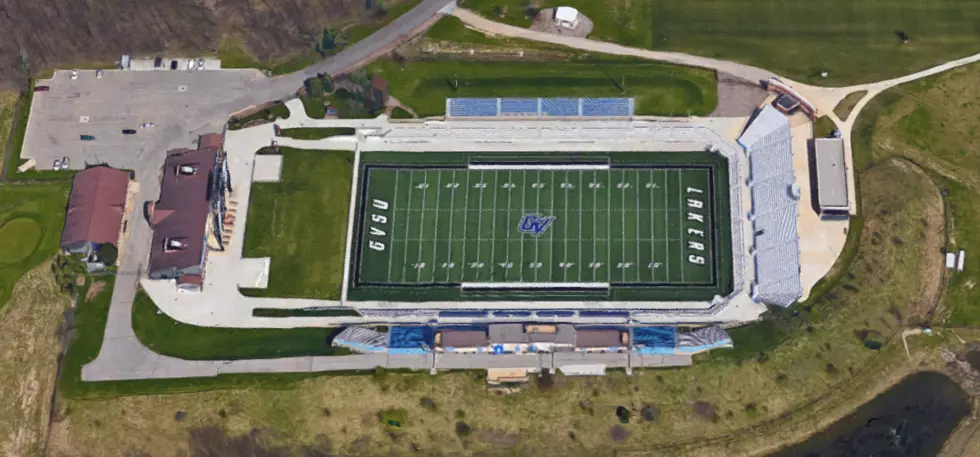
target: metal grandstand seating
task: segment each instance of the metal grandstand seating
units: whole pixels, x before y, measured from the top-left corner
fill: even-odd
[[[754,257],[755,277],[753,298],[764,303],[786,307],[794,303],[801,295],[799,244],[797,228],[797,200],[791,191],[796,182],[792,164],[792,151],[789,119],[767,104],[737,141],[748,153],[750,173],[750,189],[752,204],[752,224],[754,232]]]
[[[494,98],[485,99],[473,98],[454,98],[449,100],[449,108],[448,115],[459,117],[486,117],[497,116],[499,111],[498,99]]]
[[[635,102],[633,98],[447,98],[446,103],[446,112],[448,117],[484,117],[507,116],[562,117],[631,117],[634,113]]]
[[[359,327],[347,327],[334,337],[331,343],[334,346],[343,347],[356,352],[380,352],[387,349],[387,344],[388,334],[365,328]]]
[[[701,352],[721,347],[731,347],[733,342],[730,336],[721,328],[717,326],[710,326],[679,334],[677,341],[677,351],[684,353],[694,353]]]
[[[633,112],[633,99],[627,98],[583,98],[581,116],[603,116],[607,117],[620,116],[630,116]]]
[[[579,101],[581,99],[571,98],[547,98],[541,100],[541,111],[539,114],[542,116],[567,117],[576,116],[580,116]]]
[[[522,116],[536,116],[539,110],[539,98],[504,98],[500,100],[500,115],[505,116],[511,115]]]

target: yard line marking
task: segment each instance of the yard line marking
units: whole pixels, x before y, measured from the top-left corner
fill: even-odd
[[[539,258],[539,248],[540,236],[533,239],[534,247],[534,262],[535,266],[533,270],[534,270],[534,281],[537,282],[538,280],[538,269],[537,265]],[[536,213],[540,211],[540,185],[536,190],[536,196],[535,211]],[[537,174],[535,183],[540,183],[540,171],[537,171]],[[547,215],[552,217],[552,214]]]
[[[656,264],[655,249],[656,240],[655,239],[655,211],[653,211],[654,201],[654,194],[653,190],[655,182],[655,173],[652,168],[650,171],[650,181],[651,185],[650,187],[651,225],[650,229],[651,243],[651,263],[655,265]],[[651,267],[651,282],[656,283],[656,267]]]
[[[420,239],[418,247],[418,259],[416,264],[417,276],[416,283],[421,282],[421,269],[419,265],[422,259],[422,246],[424,237],[423,233],[424,227],[424,221],[426,212],[422,210],[420,218]],[[423,192],[422,195],[422,207],[424,210],[426,201],[425,199],[428,187],[427,182],[427,170],[424,170],[423,182],[427,184],[422,187]]]
[[[455,188],[451,188],[451,199],[449,211],[449,226],[448,243],[447,262],[452,264],[452,253],[453,241],[452,237],[453,227],[453,215],[455,211],[454,205],[455,197]],[[449,282],[451,273],[454,267],[453,265],[448,265],[447,268],[446,282]],[[456,170],[452,169],[452,184],[456,184]]]
[[[518,280],[523,283],[523,269],[525,260],[524,255],[524,245],[525,237],[523,233],[520,233],[520,267],[519,272],[520,276]],[[526,181],[526,170],[522,170],[522,185],[521,212],[522,218],[526,211],[526,190],[527,186]],[[507,249],[511,249],[509,245]]]
[[[481,256],[482,219],[483,203],[483,192],[485,191],[485,187],[481,187],[480,190],[479,210],[478,214],[477,247],[477,251],[476,258],[475,262],[479,263]],[[483,179],[484,173],[481,169],[480,175],[481,179],[480,180],[481,183],[485,183]],[[477,271],[476,280],[479,280],[480,274],[479,276],[480,271]],[[492,268],[492,262],[491,264],[491,270]]]
[[[471,172],[467,171],[466,174],[466,187],[464,199],[464,220],[463,224],[464,234],[462,238],[461,266],[462,272],[459,282],[465,282],[466,265],[466,247],[468,243],[467,236],[468,227],[467,223],[469,204],[468,197]],[[450,279],[450,277],[447,273],[447,283]],[[482,181],[482,176],[483,172],[481,170],[481,183]],[[481,207],[482,205],[482,193],[481,195]]]
[[[612,217],[611,210],[611,186],[612,172],[611,170],[607,172],[607,186],[606,190],[607,196],[607,204],[606,208],[607,214],[606,221],[607,219],[607,230],[606,237],[611,237],[611,221]],[[606,241],[607,255],[607,273],[606,282],[612,282],[611,250],[612,250],[611,246],[612,242],[608,240]]]
[[[553,281],[554,248],[553,243],[555,230],[550,231],[549,246],[549,271],[548,280]],[[551,179],[550,184],[552,192],[551,191],[550,212],[549,216],[554,216],[555,185],[554,180],[556,172],[551,170]]]
[[[510,228],[511,218],[510,209],[512,197],[512,192],[508,187],[507,194],[508,192],[507,213],[507,227]],[[506,252],[505,259],[505,263],[510,263],[509,254],[510,256],[510,230],[506,230],[507,247]],[[508,170],[508,174],[507,183],[511,183],[512,172]],[[494,238],[496,238],[496,226],[493,227]],[[495,202],[494,207],[494,211],[496,215],[497,207]],[[504,278],[506,279],[508,275],[506,269],[505,270]]]
[[[665,263],[665,282],[670,284],[670,254],[669,231],[669,211],[665,211],[669,208],[668,199],[669,189],[668,184],[669,178],[667,168],[664,171],[664,203],[665,213],[664,211],[665,219]]]
[[[682,183],[684,174],[680,169],[678,172],[678,188],[679,192],[678,201],[678,216],[681,221],[679,225],[679,237],[681,240],[681,258],[680,262],[681,266],[680,271],[681,283],[684,283],[684,273],[687,265],[683,263],[684,259],[684,252],[685,248],[683,243],[684,233],[684,225],[685,225],[683,216],[684,208],[684,196],[683,185]]]
[[[406,229],[406,233],[403,252],[404,253],[402,278],[401,283],[405,283],[407,275],[408,241],[410,237],[410,228],[411,212],[407,210]],[[414,184],[414,169],[410,170],[409,187],[409,196],[406,210],[410,209],[413,195],[411,191]]]
[[[568,257],[568,245],[567,241],[568,237],[568,192],[571,190],[566,187],[564,190],[564,210],[563,215],[565,220],[564,223],[564,236],[565,240],[563,242],[564,252],[563,261],[567,265],[563,269],[563,282],[567,282],[567,272],[568,268],[567,263]],[[565,176],[564,183],[568,183],[568,171],[565,171]],[[552,235],[552,249],[554,239]]]
[[[435,189],[436,194],[435,217],[433,249],[432,264],[432,277],[431,281],[434,282],[436,274],[436,266],[438,262],[437,251],[438,244],[435,240],[439,239],[439,234],[440,226],[439,228],[440,204],[440,199],[442,186],[441,185],[441,176],[444,170],[438,170],[437,175],[437,185]]]
[[[624,264],[629,262],[626,262],[626,228],[625,213],[626,215],[625,206],[626,194],[627,188],[624,186],[621,190],[621,212],[622,238],[621,249],[622,253],[621,258]],[[626,270],[625,266],[621,270],[621,281],[625,283],[626,281]],[[625,183],[626,175],[625,169],[622,173],[622,182]]]
[[[582,208],[584,194],[582,184],[584,173],[579,172],[579,185],[578,189],[579,203],[579,208],[578,221],[579,225],[578,238],[578,256],[577,260],[578,264],[578,282],[582,282],[582,264],[584,260],[582,257],[582,229],[583,207]]]
[[[597,238],[596,234],[597,226],[596,222],[597,208],[597,187],[593,185],[593,211],[592,215],[593,217],[593,232],[592,236],[593,240],[593,266],[592,264],[593,276],[592,281],[595,283],[597,271],[594,264],[596,262],[597,248]],[[598,182],[597,172],[593,171],[593,184]]]
[[[398,184],[398,180],[401,170],[399,169],[395,169],[395,178],[394,185],[395,189],[394,193],[394,197],[391,203],[392,213],[391,223],[389,227],[391,234],[389,242],[389,248],[392,254],[396,240],[395,242],[395,221],[397,214],[397,206]],[[388,271],[387,272],[386,282],[391,283],[391,273],[393,261],[389,253]]]
[[[635,219],[636,223],[636,237],[641,238],[640,225],[640,220],[641,216],[640,212],[639,181],[640,183],[639,169],[635,169],[635,176],[637,185],[635,194],[636,208],[637,210]],[[637,269],[636,282],[641,282],[640,270],[641,272],[640,263],[640,242],[636,242],[636,263]]]

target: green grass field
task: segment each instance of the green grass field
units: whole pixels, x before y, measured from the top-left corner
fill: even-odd
[[[589,171],[569,170],[526,171],[516,166],[507,170],[369,168],[366,176],[368,200],[387,202],[388,208],[369,207],[364,218],[381,215],[389,219],[384,225],[368,219],[363,222],[360,274],[361,281],[388,284],[421,284],[477,282],[570,283],[578,282],[691,284],[710,283],[713,278],[710,232],[711,199],[710,170],[701,168],[621,168]],[[537,215],[548,223],[540,233],[522,229],[524,215]],[[707,217],[708,222],[684,221],[690,211]],[[685,261],[688,253],[707,259],[702,265]],[[385,250],[374,250],[364,238],[383,242]],[[695,210],[684,203],[690,198],[705,205]],[[374,228],[387,230],[387,236],[374,237],[371,232]],[[685,247],[692,241],[705,246],[697,251]],[[709,236],[686,234],[686,229],[708,232]]]
[[[867,82],[899,76],[980,51],[980,3],[972,0],[795,0],[776,2],[760,2],[756,0],[668,0],[646,1],[622,0],[543,0],[534,3],[539,7],[574,6],[595,22],[595,26],[590,37],[636,47],[681,52],[742,62],[768,69],[791,78],[812,83],[841,84]],[[532,22],[524,10],[525,0],[467,0],[461,5],[492,19],[526,27]],[[911,42],[904,46],[898,37],[896,31],[907,32]],[[499,18],[498,7],[506,8],[505,18]],[[829,71],[829,78],[820,78],[820,71]]]
[[[252,185],[244,247],[244,255],[248,257],[271,257],[269,285],[267,289],[242,289],[245,293],[256,296],[339,299],[343,272],[349,197],[353,168],[353,153],[345,151],[324,151],[300,150],[282,147],[283,160],[282,181],[274,183],[256,183]]]
[[[542,287],[569,287],[582,284],[671,288],[715,288],[720,282],[719,263],[726,263],[727,237],[719,240],[719,234],[730,230],[726,205],[719,209],[717,203],[728,198],[726,190],[717,195],[717,169],[699,162],[705,159],[700,152],[656,154],[630,162],[626,154],[617,155],[612,167],[609,155],[594,154],[592,163],[604,162],[603,169],[575,169],[567,163],[573,158],[550,155],[521,157],[505,156],[434,153],[425,158],[452,156],[463,162],[452,166],[412,163],[381,163],[371,156],[362,168],[354,265],[356,286],[413,286],[483,283],[537,284]],[[559,168],[528,169],[543,160]],[[483,165],[504,163],[504,169],[481,169]],[[668,156],[672,161],[657,163]],[[686,155],[693,162],[683,163]]]
[[[408,62],[402,67],[390,60],[378,61],[368,67],[368,71],[387,78],[391,94],[410,107],[420,116],[434,116],[445,114],[445,98],[461,97],[636,97],[636,114],[674,116],[705,115],[713,111],[717,103],[717,89],[713,71],[661,64],[626,62],[617,60],[586,62],[541,62],[415,61]]]
[[[0,242],[0,309],[4,306],[9,298],[13,286],[22,275],[53,255],[58,251],[63,223],[65,207],[70,186],[67,182],[29,184],[8,184],[0,185],[0,234],[3,238]]]

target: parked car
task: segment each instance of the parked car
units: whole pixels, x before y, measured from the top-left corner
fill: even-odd
[[[61,169],[64,170],[68,169],[70,165],[70,161],[68,157],[63,157],[61,160]]]
[[[95,137],[91,135],[83,134],[81,136],[80,134],[80,139],[84,141],[90,141],[95,140]]]
[[[172,70],[176,70],[178,66],[178,61],[176,60],[172,60],[171,62],[170,69]]]
[[[195,63],[194,59],[191,59],[187,61],[186,68],[188,70],[193,70],[195,67]]]
[[[52,167],[53,170],[60,170],[61,168],[61,159],[59,158],[55,158],[57,159],[54,159]]]
[[[78,77],[78,71],[76,70],[72,70],[70,74],[70,78],[75,81]]]
[[[203,58],[199,58],[197,62],[197,68],[198,70],[202,70],[204,69],[205,59]]]
[[[152,127],[155,125],[152,123],[144,123],[139,126],[140,129]]]
[[[50,87],[48,86],[37,86],[35,87],[34,88],[34,92],[45,92],[50,90]]]
[[[156,57],[154,61],[154,68],[158,68],[162,67],[163,63],[163,61],[162,57]]]
[[[123,129],[122,132],[122,134],[128,135],[132,135],[137,133],[138,132],[134,129]]]
[[[97,71],[96,69],[96,76],[99,80],[100,79],[103,77],[103,71],[102,69],[98,69]]]

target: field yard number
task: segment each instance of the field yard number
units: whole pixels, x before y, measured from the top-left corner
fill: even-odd
[[[688,252],[687,261],[692,264],[699,265],[706,265],[706,260],[702,253],[706,250],[706,245],[701,241],[705,236],[704,230],[691,227],[687,229],[685,234],[688,238],[696,236],[699,240],[686,239],[686,248]],[[686,187],[687,196],[686,200],[687,214],[686,220],[702,224],[706,222],[702,212],[705,208],[704,201],[700,199],[703,194],[703,189],[692,187]]]
[[[370,219],[372,225],[369,228],[370,237],[380,237],[382,238],[386,236],[386,232],[381,226],[387,225],[388,221],[388,215],[376,212],[372,212]],[[388,202],[380,199],[372,199],[372,211],[387,211],[390,208]],[[382,252],[386,250],[386,245],[382,240],[369,239],[368,244],[369,248],[373,250]]]

